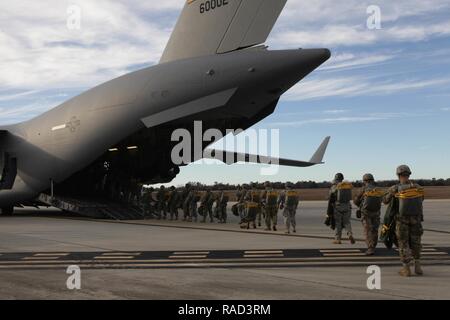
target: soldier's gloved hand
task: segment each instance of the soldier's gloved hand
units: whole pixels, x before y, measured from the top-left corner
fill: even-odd
[[[359,219],[361,219],[362,215],[361,210],[357,210],[356,213],[356,217]]]

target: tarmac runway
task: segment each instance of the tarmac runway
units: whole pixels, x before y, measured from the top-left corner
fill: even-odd
[[[0,217],[0,299],[7,299],[257,299],[450,299],[450,221],[449,216],[450,200],[425,201],[425,228],[423,256],[425,277],[401,278],[397,274],[400,265],[396,250],[387,251],[381,243],[376,256],[367,258],[364,254],[365,244],[362,238],[362,228],[359,221],[352,222],[357,244],[352,245],[346,241],[341,245],[332,245],[333,233],[323,224],[326,202],[302,202],[297,215],[297,234],[286,235],[280,211],[278,232],[266,232],[263,228],[244,230],[239,228],[236,218],[229,214],[230,220],[227,224],[195,223],[161,220],[126,221],[95,220],[62,214],[54,209],[19,209],[14,217]],[[381,268],[381,290],[368,290],[367,285],[367,266],[376,265]],[[66,268],[72,265],[80,266],[82,289],[68,290]]]

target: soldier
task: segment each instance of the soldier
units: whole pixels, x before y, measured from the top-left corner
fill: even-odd
[[[181,198],[180,201],[182,205],[183,213],[183,221],[187,221],[189,217],[189,203],[188,199],[191,189],[191,185],[188,183],[187,183],[184,188],[180,197]]]
[[[423,275],[420,261],[421,257],[421,238],[423,234],[423,229],[422,225],[423,219],[423,209],[424,191],[422,187],[410,180],[410,177],[412,173],[409,167],[405,165],[398,166],[396,173],[399,179],[399,183],[391,187],[388,191],[383,200],[384,204],[390,204],[395,212],[395,231],[398,242],[399,252],[403,266],[399,273],[402,276],[411,277],[410,263],[414,258],[415,272],[416,275]]]
[[[226,223],[227,221],[227,206],[229,199],[229,197],[223,190],[217,199],[216,208],[218,211],[218,217],[219,223]]]
[[[342,233],[342,229],[345,228],[351,244],[356,243],[353,236],[350,218],[351,218],[351,213],[352,187],[351,183],[347,182],[344,182],[344,175],[341,173],[337,173],[335,177],[329,193],[330,201],[333,206],[333,212],[335,223],[335,240],[332,242],[335,244],[341,244]]]
[[[209,190],[211,197],[210,195],[209,202],[208,200],[206,204],[207,206],[207,211],[210,217],[210,222],[212,223],[214,222],[213,207],[215,201],[217,197],[217,195],[213,192]]]
[[[178,208],[180,195],[177,189],[173,186],[170,189],[169,197],[168,202],[168,207],[170,215],[170,220],[178,220]]]
[[[281,194],[279,198],[278,202],[280,209],[284,209],[283,214],[285,218],[286,227],[287,229],[286,233],[290,235],[290,228],[292,224],[294,234],[296,231],[296,221],[295,217],[299,202],[299,195],[297,191],[293,190],[293,185],[289,182],[285,184],[286,191]]]
[[[187,199],[188,200],[189,214],[189,222],[197,222],[197,204],[200,199],[200,194],[196,189],[196,187],[192,186],[191,185],[191,189]]]
[[[158,192],[157,193],[157,216],[159,221],[161,218],[166,219],[167,217],[167,204],[166,206],[167,195],[166,190],[164,186],[161,186]]]
[[[378,242],[378,233],[380,224],[380,220],[382,200],[384,193],[380,188],[376,187],[374,176],[371,173],[363,175],[363,179],[364,185],[354,199],[354,204],[360,208],[357,212],[357,217],[361,219],[364,230],[364,233],[368,250],[366,251],[366,255],[371,256],[375,254],[375,250]]]
[[[213,199],[213,195],[211,191],[212,190],[207,189],[200,199],[200,203],[199,214],[201,210],[203,217],[202,223],[205,223],[208,216],[209,216],[211,224],[213,222],[212,209],[212,204],[211,200],[214,201]],[[211,208],[210,206],[211,203]]]
[[[256,188],[256,182],[251,184],[252,189],[247,191],[244,199],[246,212],[241,227],[249,229],[251,223],[254,229],[256,229],[256,220],[261,211],[261,193]]]
[[[152,218],[155,212],[155,205],[156,201],[153,197],[154,188],[150,187],[147,191],[144,191],[144,194],[141,200],[143,204],[144,213],[144,217],[145,219]]]
[[[278,202],[277,204],[278,198],[278,193],[274,190],[269,182],[265,182],[264,187],[265,185],[265,190],[262,195],[262,202],[265,212],[265,219],[266,227],[265,231],[269,231],[273,229],[273,231],[277,231],[277,224]]]
[[[238,208],[239,216],[241,220],[241,222],[244,220],[247,212],[246,211],[246,201],[245,201],[247,194],[249,191],[249,186],[246,184],[244,184],[240,194],[240,198],[238,200]]]

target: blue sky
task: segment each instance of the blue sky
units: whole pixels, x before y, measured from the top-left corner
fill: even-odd
[[[336,171],[343,171],[349,179],[359,179],[364,172],[372,172],[380,179],[393,179],[395,167],[402,163],[410,164],[416,178],[450,177],[448,162],[450,155],[450,2],[446,0],[400,0],[396,1],[330,0],[290,0],[266,43],[273,49],[326,47],[332,49],[332,57],[329,61],[292,89],[283,97],[275,113],[258,124],[255,128],[280,130],[280,156],[303,160],[309,158],[324,136],[331,135],[332,140],[325,158],[327,164],[313,168],[281,168],[277,175],[270,177],[260,176],[260,165],[192,165],[184,168],[174,183],[179,184],[189,181],[242,183],[247,181],[282,180],[330,180]],[[14,123],[26,120],[43,112],[95,85],[136,69],[157,63],[184,1],[180,0],[166,0],[162,2],[129,0],[67,1],[54,0],[32,1],[19,0],[3,5],[0,14],[0,124]],[[69,30],[66,26],[68,5],[77,5],[81,10],[81,30]],[[381,10],[381,30],[371,30],[366,27],[368,5],[378,5]]]

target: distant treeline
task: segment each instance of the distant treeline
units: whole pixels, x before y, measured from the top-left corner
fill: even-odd
[[[300,181],[293,183],[294,189],[313,189],[328,188],[331,186],[331,182],[327,181],[320,182],[310,181]],[[418,179],[413,181],[420,185],[426,187],[450,186],[450,178],[448,179]],[[231,184],[227,184],[216,182],[212,185],[207,185],[196,182],[191,182],[191,184],[196,186],[200,188],[210,188],[213,190],[235,190],[239,186],[243,185]],[[384,181],[377,181],[377,185],[381,187],[388,187],[398,183],[398,180],[386,180]],[[283,189],[285,185],[285,182],[271,182],[274,189]],[[259,182],[255,182],[258,189],[264,189],[264,183]],[[352,182],[355,187],[361,187],[363,183],[359,181]]]

